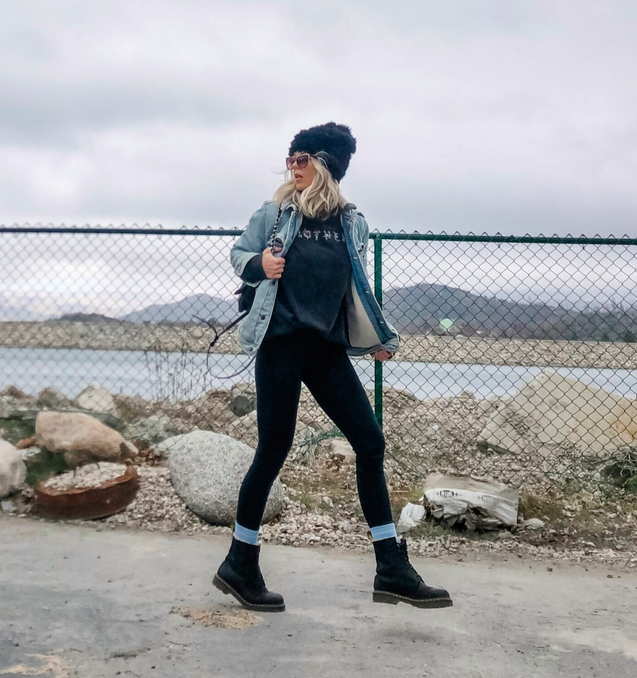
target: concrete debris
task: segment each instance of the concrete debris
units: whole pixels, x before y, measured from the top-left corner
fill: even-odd
[[[420,522],[424,517],[426,512],[425,507],[421,504],[414,504],[408,502],[402,510],[397,526],[397,531],[402,534],[407,532],[417,527]]]
[[[517,523],[519,491],[504,484],[492,481],[478,480],[469,476],[435,473],[427,477],[424,488],[430,511],[434,518],[442,521],[448,526],[463,524],[470,530],[498,529],[504,527],[515,527]]]

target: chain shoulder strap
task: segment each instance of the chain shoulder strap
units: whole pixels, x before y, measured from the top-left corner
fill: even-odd
[[[268,245],[267,246],[271,248],[273,255],[274,243],[275,236],[278,230],[280,219],[282,215],[282,202],[279,206],[277,215],[273,229],[273,231],[268,241]]]

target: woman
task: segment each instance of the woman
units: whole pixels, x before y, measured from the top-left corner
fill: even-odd
[[[373,601],[395,604],[401,601],[420,607],[446,607],[453,604],[446,590],[427,586],[409,562],[404,538],[399,544],[392,517],[383,468],[385,441],[363,387],[348,356],[371,354],[378,361],[390,360],[399,348],[399,335],[384,316],[371,291],[366,273],[366,254],[369,229],[362,214],[343,198],[339,186],[357,146],[349,127],[331,122],[300,131],[292,140],[286,165],[292,176],[253,215],[247,228],[232,248],[231,259],[235,272],[256,289],[251,310],[239,325],[238,340],[245,353],[256,354],[255,368],[258,438],[256,454],[241,486],[232,544],[212,583],[219,589],[234,596],[247,610],[280,611],[286,609],[282,595],[267,590],[259,566],[259,529],[269,492],[292,445],[302,381],[352,446],[356,454],[357,487],[364,516],[370,526],[377,564]]]

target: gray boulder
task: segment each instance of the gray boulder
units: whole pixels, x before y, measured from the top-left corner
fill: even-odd
[[[237,502],[240,486],[254,456],[254,450],[247,445],[226,435],[208,431],[194,431],[164,441],[161,446],[169,449],[168,463],[171,474],[171,480],[177,494],[192,511],[210,523],[222,525],[231,525],[236,517]],[[263,522],[268,522],[280,513],[284,500],[284,490],[278,478],[272,488],[264,513]]]
[[[169,416],[165,415],[152,415],[145,419],[140,420],[130,424],[126,427],[124,435],[129,440],[134,441],[138,441],[150,444],[154,444],[159,443],[179,433],[178,427],[174,424]]]

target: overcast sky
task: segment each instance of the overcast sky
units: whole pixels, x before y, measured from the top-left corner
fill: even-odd
[[[365,213],[372,230],[637,235],[637,3],[632,0],[439,0],[335,2],[111,0],[107,2],[0,0],[0,92],[0,223],[125,223],[243,227],[251,214],[282,180],[283,160],[296,131],[330,120],[350,125],[359,145],[342,184],[343,193]]]
[[[283,180],[284,159],[293,136],[302,128],[332,120],[349,125],[359,144],[342,185],[343,193],[363,211],[373,231],[637,236],[637,3],[633,0],[434,0],[322,2],[185,0],[175,1],[0,0],[0,224],[125,224],[243,228],[252,214]],[[126,257],[112,258],[113,241],[103,247],[78,241],[16,240],[12,235],[3,248],[14,269],[4,268],[0,317],[44,313],[54,292],[59,309],[118,313],[203,291],[231,297],[237,281],[229,269],[227,246],[195,250],[190,246],[153,247],[151,239],[128,242]],[[634,303],[635,249],[582,251],[545,266],[550,249],[513,251],[503,266],[502,250],[448,249],[399,251],[395,242],[386,249],[394,264],[386,285],[425,281],[451,283],[479,293],[562,300],[623,298]],[[158,268],[168,280],[164,288],[155,284]],[[108,304],[95,308],[107,290]]]

